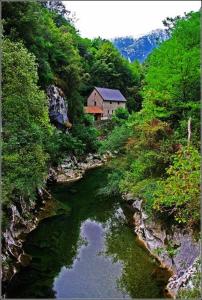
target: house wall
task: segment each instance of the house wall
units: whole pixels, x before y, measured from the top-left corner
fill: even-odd
[[[125,102],[120,102],[110,101],[112,102],[108,101],[103,101],[103,117],[110,117],[113,113],[118,107],[123,107],[124,109],[126,105]]]
[[[96,102],[96,106],[101,108],[102,110],[103,108],[103,100],[99,93],[94,89],[92,93],[90,95],[87,100],[87,106],[95,106],[95,102]]]
[[[90,95],[87,100],[87,106],[95,106],[95,102],[96,102],[96,106],[101,108],[103,111],[103,115],[102,117],[106,119],[107,118],[109,118],[118,107],[122,107],[125,108],[126,106],[126,102],[107,101],[103,101],[103,100],[99,93],[94,89],[92,93]]]

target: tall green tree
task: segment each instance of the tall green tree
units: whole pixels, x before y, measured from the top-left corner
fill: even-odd
[[[14,41],[23,41],[28,50],[35,55],[38,64],[39,84],[45,89],[50,84],[55,84],[62,88],[66,95],[67,99],[72,99],[74,92],[79,90],[81,81],[82,68],[76,39],[76,30],[70,22],[57,14],[57,12],[48,9],[37,2],[15,2],[3,2],[2,13],[4,21],[4,34]],[[61,18],[62,22],[57,22],[59,17]],[[79,103],[79,110],[82,106],[82,103]],[[73,119],[72,114],[69,118]],[[70,101],[71,106],[72,101]]]
[[[4,200],[10,200],[17,195],[32,198],[35,193],[37,187],[43,186],[47,171],[48,155],[46,151],[46,141],[52,136],[52,128],[49,122],[47,100],[44,94],[37,86],[38,77],[37,72],[37,66],[34,55],[28,52],[22,43],[14,43],[7,39],[3,40],[3,58],[2,71],[3,75],[2,90],[2,95],[3,101],[2,105],[3,117],[3,190]]]
[[[189,117],[192,117],[193,125],[195,132],[199,131],[199,117],[200,83],[200,16],[199,12],[195,12],[186,15],[186,18],[178,20],[172,30],[172,34],[170,39],[160,45],[159,48],[155,49],[148,59],[145,81],[145,86],[143,90],[143,95],[144,99],[143,103],[143,107],[146,113],[152,117],[150,118],[156,117],[171,122],[173,127],[182,127],[182,131],[181,134],[186,134],[185,126]]]

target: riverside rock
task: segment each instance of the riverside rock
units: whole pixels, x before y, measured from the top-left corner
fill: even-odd
[[[49,116],[52,123],[59,129],[63,130],[71,127],[71,125],[68,119],[68,112],[67,103],[65,100],[64,94],[62,90],[58,87],[54,85],[50,85],[47,89],[48,102],[49,106]]]
[[[177,226],[173,226],[170,228],[166,227],[162,222],[156,218],[149,218],[142,207],[142,200],[133,197],[133,202],[132,199],[132,194],[124,194],[123,199],[129,203],[134,214],[133,213],[134,226],[134,230],[138,237],[144,244],[151,254],[155,256],[161,263],[165,267],[171,270],[173,275],[170,278],[166,290],[168,294],[175,298],[178,292],[178,290],[189,282],[191,277],[194,273],[196,271],[195,264],[200,255],[200,247],[199,242],[195,240],[191,231],[183,230]]]
[[[58,167],[57,172],[56,181],[59,182],[70,182],[75,181],[81,179],[86,170],[101,166],[109,159],[109,155],[104,154],[106,155],[93,154],[89,153],[80,163],[74,156],[71,158],[69,157],[63,160],[62,164]]]

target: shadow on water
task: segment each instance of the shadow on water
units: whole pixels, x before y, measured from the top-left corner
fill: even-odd
[[[32,256],[32,261],[30,265],[21,269],[13,278],[8,288],[7,298],[85,298],[89,297],[94,298],[163,298],[163,288],[167,282],[164,276],[155,276],[159,268],[155,260],[148,254],[147,250],[139,245],[132,230],[127,224],[118,197],[110,198],[97,196],[97,190],[107,184],[107,167],[89,171],[83,179],[71,184],[57,184],[52,189],[53,196],[65,206],[68,212],[42,220],[36,229],[29,234],[24,245],[24,251]]]

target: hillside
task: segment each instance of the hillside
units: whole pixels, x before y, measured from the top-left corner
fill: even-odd
[[[136,39],[132,37],[120,37],[116,38],[112,41],[115,46],[125,58],[132,62],[137,59],[141,64],[143,62],[152,51],[152,50],[158,46],[158,44],[168,39],[168,35],[165,30],[159,29],[152,31],[149,33]]]

